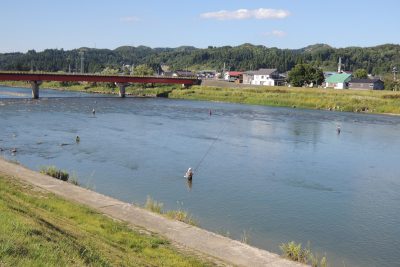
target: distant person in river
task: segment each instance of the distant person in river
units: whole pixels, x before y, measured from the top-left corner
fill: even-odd
[[[94,108],[93,107],[92,112],[92,113],[94,117],[96,112]]]
[[[212,114],[211,108],[209,111],[209,116],[213,115]]]
[[[79,143],[80,141],[80,137],[78,136],[76,136],[76,143]]]
[[[192,168],[188,168],[187,173],[186,171],[185,177],[190,180],[192,180],[193,173]]]
[[[340,134],[341,132],[341,128],[338,124],[337,129],[337,134]]]

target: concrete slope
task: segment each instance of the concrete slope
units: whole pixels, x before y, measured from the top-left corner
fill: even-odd
[[[274,267],[305,266],[305,265],[290,261],[282,258],[278,255],[267,251],[252,247],[248,245],[208,231],[177,221],[171,220],[133,205],[118,200],[53,178],[28,169],[22,166],[0,159],[0,174],[12,176],[72,201],[84,204],[114,218],[127,222],[135,226],[138,226],[159,234],[183,246],[219,259],[229,264],[239,266],[269,266]]]

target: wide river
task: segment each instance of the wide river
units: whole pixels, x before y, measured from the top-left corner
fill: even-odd
[[[356,114],[182,100],[108,97],[40,89],[40,100],[30,100],[30,89],[0,87],[0,155],[36,170],[45,165],[54,165],[76,175],[80,183],[94,190],[130,203],[144,204],[148,195],[164,204],[165,209],[184,209],[192,215],[201,227],[239,240],[245,237],[251,245],[279,253],[279,244],[293,240],[310,246],[321,255],[326,254],[332,266],[400,266],[400,117],[392,116]],[[192,184],[188,184],[183,176],[188,167],[196,168]],[[76,135],[80,136],[80,143],[75,143]],[[338,124],[342,130],[339,135],[336,130]],[[96,111],[95,117],[91,112],[94,107]]]

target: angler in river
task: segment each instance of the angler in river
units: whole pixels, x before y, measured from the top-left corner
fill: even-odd
[[[188,168],[188,169],[185,175],[185,178],[189,179],[187,180],[192,180],[193,174],[192,168]]]

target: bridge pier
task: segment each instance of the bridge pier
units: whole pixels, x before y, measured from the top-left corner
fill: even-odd
[[[117,82],[115,83],[119,88],[119,96],[123,98],[125,97],[125,88],[130,84],[128,83],[121,83]]]
[[[31,85],[32,91],[32,98],[34,99],[38,99],[39,97],[39,87],[42,83],[42,81],[29,81]]]

